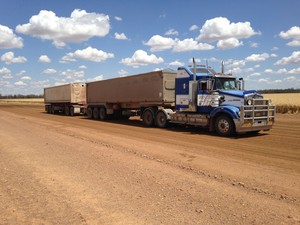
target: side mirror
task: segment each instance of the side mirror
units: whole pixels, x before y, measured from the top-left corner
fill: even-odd
[[[212,89],[213,84],[212,86],[212,80],[210,79],[208,80],[207,81],[207,90],[211,91]]]

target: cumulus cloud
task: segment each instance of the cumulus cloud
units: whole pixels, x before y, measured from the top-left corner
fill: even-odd
[[[1,61],[5,62],[6,64],[19,63],[24,63],[28,60],[25,57],[21,56],[15,57],[13,52],[8,52],[4,54],[1,57]]]
[[[38,15],[32,16],[27,24],[19,25],[16,28],[16,32],[29,35],[40,38],[44,40],[52,40],[54,45],[57,47],[64,47],[68,43],[79,43],[85,41],[94,36],[101,37],[106,36],[109,32],[110,29],[109,16],[103,14],[93,13],[89,13],[84,10],[76,9],[71,13],[70,17],[58,17],[54,12],[45,10],[41,10]]]
[[[0,76],[4,79],[9,79],[13,78],[13,77],[10,70],[8,68],[4,67],[0,68]]]
[[[175,45],[177,40],[175,39],[163,37],[159,35],[154,35],[145,43],[143,44],[150,46],[152,46],[151,47],[150,51],[154,52],[158,51],[162,51],[165,50],[170,49]]]
[[[25,76],[21,77],[21,80],[31,80],[32,78],[28,76]]]
[[[144,43],[146,45],[151,46],[151,47],[150,51],[154,52],[159,51],[161,51],[169,49],[173,49],[173,52],[182,52],[198,50],[210,50],[214,48],[215,47],[211,45],[206,43],[200,43],[192,38],[190,38],[182,40],[163,37],[159,35],[155,35],[150,38],[148,42]]]
[[[38,62],[45,63],[51,63],[51,59],[46,55],[41,55],[39,58]]]
[[[270,57],[268,53],[265,53],[261,54],[253,54],[245,58],[247,59],[244,59],[248,62],[251,62],[264,61]]]
[[[24,82],[22,81],[18,81],[14,83],[16,86],[26,86],[28,85]]]
[[[22,48],[23,46],[23,40],[21,37],[17,37],[13,32],[13,30],[5,26],[1,25],[0,26],[0,49],[7,49],[18,48]]]
[[[87,79],[88,82],[99,81],[99,80],[103,80],[104,76],[102,75],[98,75],[100,76],[95,76],[97,77]]]
[[[185,39],[181,41],[177,41],[176,44],[173,49],[173,52],[183,52],[197,50],[209,50],[214,49],[214,46],[211,45],[206,43],[199,43],[193,39],[191,38],[187,39]]]
[[[116,16],[113,18],[117,21],[122,21],[122,18],[117,16]]]
[[[255,32],[251,26],[251,22],[240,22],[236,23],[230,22],[227,18],[221,17],[217,17],[206,21],[200,30],[200,34],[197,38],[198,41],[211,42],[218,41],[217,46],[224,49],[240,47],[243,43],[238,39],[245,39],[255,35],[260,34],[259,32]]]
[[[286,32],[282,31],[280,32],[279,37],[283,38],[284,39],[292,39],[292,41],[287,43],[288,46],[297,47],[299,47],[300,45],[300,27],[296,26],[292,27],[287,31]]]
[[[170,29],[164,34],[168,36],[174,35],[177,36],[179,35],[179,32],[174,29]]]
[[[128,74],[128,72],[122,69],[118,71],[118,75],[121,77],[127,76]]]
[[[174,61],[170,63],[169,62],[169,66],[173,66],[178,67],[184,66],[184,63],[181,62],[177,60]]]
[[[74,80],[78,80],[78,78],[83,78],[85,76],[85,72],[81,70],[80,71],[68,69],[65,71],[63,71],[59,74],[65,77],[66,79],[74,81]]]
[[[194,31],[200,28],[196,25],[192,25],[189,29],[190,31]]]
[[[116,32],[115,35],[115,39],[120,40],[128,40],[127,36],[123,33],[120,34]]]
[[[217,46],[220,49],[229,49],[236,48],[243,45],[243,42],[238,40],[239,39],[233,38],[229,38],[227,39],[218,41]]]
[[[133,55],[131,58],[125,58],[120,61],[122,64],[136,68],[140,66],[145,66],[151,64],[159,64],[164,62],[163,58],[155,56],[154,54],[148,55],[147,52],[146,52],[142,50],[137,50]]]
[[[54,74],[58,72],[54,69],[49,69],[49,68],[45,70],[41,73],[44,74]]]
[[[280,65],[295,64],[300,64],[300,51],[294,51],[291,56],[287,57],[284,57],[276,62],[275,65]]]
[[[114,58],[114,54],[105,52],[101,50],[95,49],[97,48],[87,47],[86,49],[80,50],[76,50],[76,51],[72,53],[68,53],[67,55],[62,58],[62,60],[67,61],[76,61],[76,59],[80,59],[90,61],[97,62],[101,62],[106,60],[110,58]]]

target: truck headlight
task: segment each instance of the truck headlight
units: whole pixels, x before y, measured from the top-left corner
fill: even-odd
[[[252,100],[250,99],[247,100],[247,105],[252,105]]]

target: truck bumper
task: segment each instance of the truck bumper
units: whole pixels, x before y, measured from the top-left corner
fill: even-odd
[[[242,133],[255,131],[259,131],[264,130],[262,131],[267,131],[271,129],[274,123],[274,121],[273,119],[268,121],[266,120],[261,121],[258,123],[254,123],[254,124],[250,122],[246,123],[240,123],[242,122],[238,119],[234,119],[235,127],[236,129],[236,133]]]

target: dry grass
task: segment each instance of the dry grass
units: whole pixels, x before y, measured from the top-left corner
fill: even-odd
[[[0,99],[0,103],[17,103],[32,104],[40,104],[44,103],[44,99],[42,98],[25,98],[23,99]]]
[[[263,94],[265,98],[267,98],[271,99],[274,104],[276,104],[277,110],[275,110],[279,113],[299,113],[300,111],[300,93],[281,93],[279,94]]]

